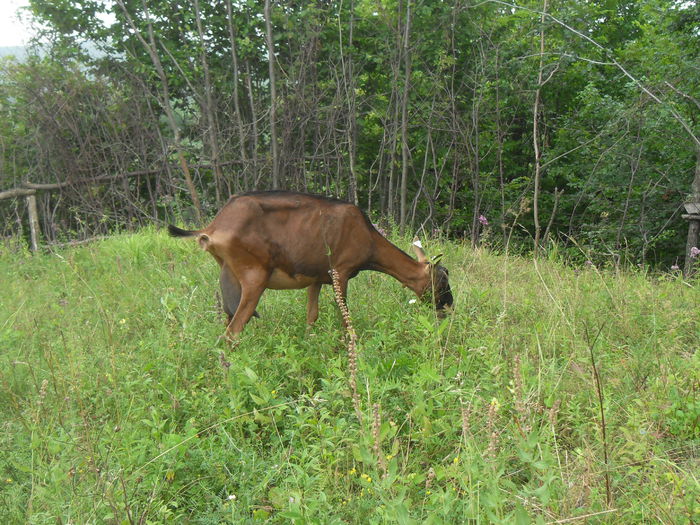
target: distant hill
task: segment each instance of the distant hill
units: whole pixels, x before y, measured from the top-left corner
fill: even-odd
[[[0,58],[9,56],[13,56],[21,61],[27,57],[28,53],[28,48],[25,46],[0,46]],[[82,44],[84,50],[93,58],[99,58],[105,56],[105,52],[100,51],[92,42]],[[40,46],[37,51],[41,57],[44,54]]]
[[[0,57],[10,56],[14,56],[19,59],[25,58],[27,54],[26,48],[23,46],[11,46],[7,47],[0,47]]]

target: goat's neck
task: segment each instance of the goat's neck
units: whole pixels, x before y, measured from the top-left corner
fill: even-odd
[[[426,270],[426,265],[414,259],[398,248],[378,233],[377,232],[375,242],[375,252],[371,269],[385,273],[393,277],[412,290],[419,296],[422,296],[429,284],[429,276]]]

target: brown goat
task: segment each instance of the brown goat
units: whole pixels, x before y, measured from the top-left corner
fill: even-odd
[[[428,260],[419,243],[415,242],[413,247],[418,257],[416,261],[391,243],[376,230],[368,218],[357,206],[334,199],[293,192],[273,191],[269,192],[253,192],[232,196],[207,228],[196,231],[186,231],[171,225],[168,232],[175,237],[196,237],[200,246],[214,257],[221,267],[221,283],[224,307],[228,315],[227,337],[235,338],[253,315],[264,289],[295,289],[308,288],[307,323],[314,323],[318,316],[318,301],[321,285],[333,283],[328,272],[333,268],[338,272],[341,291],[346,296],[348,280],[362,270],[374,270],[390,275],[415,292],[419,298],[433,301],[438,312],[453,304],[446,268]]]

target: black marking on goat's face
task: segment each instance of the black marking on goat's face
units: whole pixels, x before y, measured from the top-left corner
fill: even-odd
[[[426,292],[425,299],[433,302],[438,313],[444,313],[445,309],[453,305],[453,297],[449,283],[449,272],[444,266],[438,265],[431,265],[429,269],[431,276],[431,285]]]
[[[438,311],[442,311],[447,307],[451,307],[453,304],[453,297],[449,283],[449,272],[445,267],[438,265],[433,272],[433,282],[435,306]]]

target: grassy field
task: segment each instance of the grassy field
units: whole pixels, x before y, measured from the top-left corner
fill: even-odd
[[[173,523],[700,523],[700,284],[684,282],[679,276],[569,268],[553,254],[539,262],[437,241],[425,242],[428,253],[444,252],[456,299],[454,314],[440,322],[428,308],[408,302],[412,294],[388,276],[366,272],[350,282],[349,309],[358,335],[357,380],[360,414],[355,410],[349,385],[348,352],[331,290],[322,291],[320,321],[308,332],[305,326],[305,291],[268,291],[234,351],[221,338],[225,327],[216,303],[217,267],[212,259],[187,240],[170,239],[161,232],[144,231],[35,257],[6,247],[0,255],[0,519],[4,524]]]

